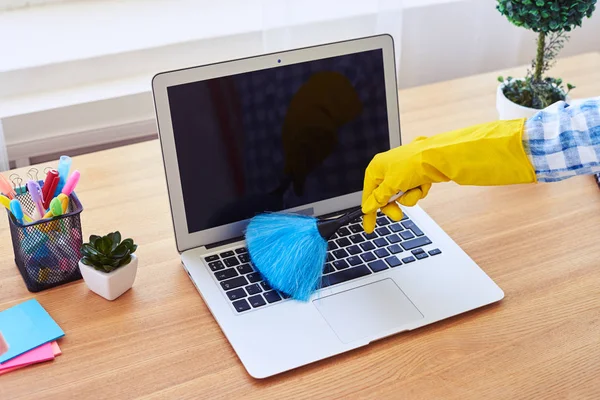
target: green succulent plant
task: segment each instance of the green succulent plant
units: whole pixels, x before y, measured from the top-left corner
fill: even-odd
[[[137,247],[133,240],[129,238],[121,241],[121,234],[117,231],[108,234],[104,236],[90,235],[89,242],[81,245],[81,262],[98,270],[107,273],[115,270],[118,268],[128,264],[131,260],[131,255],[136,251]]]
[[[559,84],[563,81],[559,78],[552,78],[543,76],[553,65],[558,54],[568,39],[567,32],[581,25],[584,18],[590,18],[595,9],[596,0],[497,0],[496,9],[514,25],[528,29],[538,33],[536,57],[532,60],[532,69],[528,72],[525,80],[507,80],[503,89],[505,96],[510,100],[520,105],[538,109],[542,109],[557,101],[565,100],[567,93]],[[569,84],[569,90],[575,87]]]

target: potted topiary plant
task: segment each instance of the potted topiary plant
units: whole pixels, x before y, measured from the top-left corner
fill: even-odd
[[[136,276],[138,260],[134,253],[138,247],[131,238],[121,241],[121,234],[117,231],[104,236],[91,235],[88,243],[81,244],[81,253],[82,257],[78,264],[84,280],[90,290],[107,299],[112,301],[120,296],[132,287]]]
[[[496,8],[503,15],[513,24],[537,32],[537,53],[529,70],[524,78],[498,77],[500,83],[497,89],[497,108],[500,119],[513,119],[529,117],[539,110],[544,108],[558,101],[569,101],[568,93],[575,87],[568,82],[564,88],[562,79],[543,76],[552,67],[558,54],[568,39],[567,32],[580,25],[584,17],[590,18],[595,8],[596,0],[498,0]]]

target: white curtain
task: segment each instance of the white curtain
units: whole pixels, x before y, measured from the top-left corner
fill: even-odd
[[[0,171],[5,171],[9,170],[9,162],[4,134],[2,123],[2,121],[0,118]]]

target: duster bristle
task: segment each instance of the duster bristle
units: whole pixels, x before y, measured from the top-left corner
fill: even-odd
[[[317,228],[317,219],[310,217],[291,214],[274,213],[259,215],[252,218],[246,230],[246,240],[251,260],[256,268],[273,288],[297,300],[307,301],[315,290],[319,287],[327,252],[327,243],[321,236]]]

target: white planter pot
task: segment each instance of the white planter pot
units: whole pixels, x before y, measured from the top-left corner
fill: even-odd
[[[500,83],[497,88],[496,106],[500,120],[508,120],[524,118],[528,118],[532,116],[540,110],[533,108],[525,107],[512,102],[504,95],[503,90],[504,83]],[[570,102],[570,98],[567,95],[566,102],[568,103]]]
[[[79,261],[79,267],[84,280],[89,289],[99,295],[111,301],[119,297],[132,287],[136,276],[138,264],[138,260],[135,254],[132,254],[130,263],[115,270],[109,273],[102,272],[97,270],[92,267],[86,265]]]

